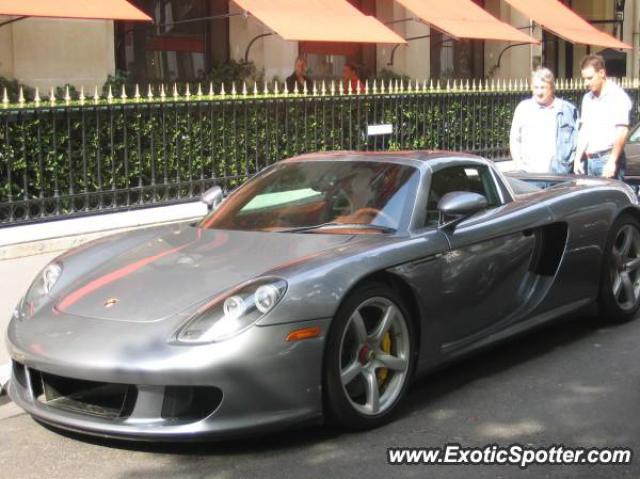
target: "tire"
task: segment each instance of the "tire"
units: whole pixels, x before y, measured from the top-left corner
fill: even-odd
[[[362,430],[376,427],[388,421],[396,410],[409,385],[414,365],[415,340],[409,314],[400,296],[388,286],[371,282],[361,286],[352,292],[340,307],[332,323],[327,339],[323,372],[323,385],[325,414],[332,423],[340,427],[353,430]]]
[[[621,323],[629,321],[635,317],[640,305],[640,224],[636,218],[627,214],[622,214],[612,225],[611,232],[606,244],[600,282],[599,301],[599,313],[602,321],[610,323]]]

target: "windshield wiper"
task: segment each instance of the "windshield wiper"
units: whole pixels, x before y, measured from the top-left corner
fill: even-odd
[[[312,232],[321,229],[339,229],[343,228],[358,229],[374,229],[379,230],[384,233],[395,233],[397,230],[393,228],[380,225],[373,224],[343,223],[329,222],[316,225],[299,227],[278,231],[281,233],[304,232]]]

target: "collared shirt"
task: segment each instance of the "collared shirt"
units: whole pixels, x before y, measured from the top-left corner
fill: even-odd
[[[612,149],[617,135],[617,127],[629,125],[629,114],[632,107],[632,102],[624,90],[611,80],[606,80],[600,95],[596,96],[591,92],[586,93],[583,98],[581,110],[581,135],[585,135],[588,141],[586,153],[591,154]]]
[[[531,97],[519,103],[514,112],[510,135],[510,143],[512,151],[517,152],[514,158],[515,166],[519,169],[534,173],[547,173],[552,171],[551,165],[556,156],[557,146],[557,115],[563,101],[555,97],[551,104],[547,106],[540,104]]]

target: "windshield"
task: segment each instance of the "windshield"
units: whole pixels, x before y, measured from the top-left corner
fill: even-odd
[[[407,221],[415,195],[419,175],[418,170],[410,166],[382,162],[354,161],[323,161],[286,162],[275,165],[245,184],[233,194],[216,210],[202,220],[198,227],[237,230],[342,233],[349,228],[351,233],[383,233],[397,230]]]

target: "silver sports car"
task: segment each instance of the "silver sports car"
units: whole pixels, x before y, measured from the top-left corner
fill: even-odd
[[[640,210],[631,188],[617,181],[575,177],[506,179],[491,162],[472,155],[442,152],[338,153],[302,155],[270,166],[223,200],[219,187],[205,195],[213,210],[199,223],[151,228],[94,241],[58,257],[39,274],[14,312],[6,338],[13,362],[10,397],[37,420],[65,429],[105,436],[146,439],[169,439],[251,433],[326,418],[349,429],[370,428],[387,420],[396,410],[412,379],[444,362],[595,303],[605,321],[620,322],[634,318],[640,302]]]

